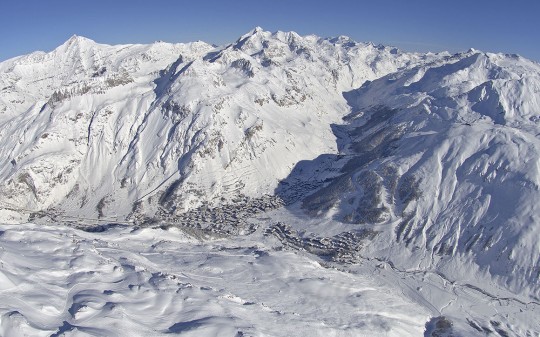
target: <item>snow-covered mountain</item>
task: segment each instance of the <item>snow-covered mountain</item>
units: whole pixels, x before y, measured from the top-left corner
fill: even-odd
[[[107,46],[75,36],[50,53],[37,52],[0,63],[0,223],[21,223],[45,214],[56,219],[101,219],[105,222],[151,219],[164,226],[175,224],[194,237],[247,235],[249,244],[260,241],[267,250],[278,242],[284,248],[310,252],[330,265],[348,263],[349,272],[373,270],[398,283],[405,300],[411,300],[427,310],[414,316],[428,315],[436,330],[450,319],[464,331],[521,335],[538,333],[540,321],[522,316],[517,311],[532,315],[540,309],[540,222],[540,65],[515,55],[495,54],[472,50],[454,55],[406,53],[393,48],[355,42],[346,37],[322,38],[287,32],[270,33],[257,28],[227,46],[217,47],[202,43]],[[473,309],[478,298],[486,303],[506,301],[509,308],[492,315],[490,303],[480,312]],[[419,330],[418,324],[409,324],[405,331]],[[125,250],[135,249],[126,242]]]
[[[390,186],[397,180],[396,194],[383,187],[375,188],[381,197],[381,215],[400,218],[395,230],[395,238],[409,246],[417,258],[405,257],[412,266],[417,260],[422,269],[430,265],[444,264],[446,274],[454,273],[455,265],[445,260],[450,256],[458,256],[472,259],[483,271],[504,279],[512,289],[530,288],[536,298],[540,293],[540,245],[538,241],[540,233],[540,144],[540,65],[516,56],[485,53],[470,51],[427,66],[422,66],[386,77],[364,86],[353,94],[354,105],[358,111],[373,111],[373,106],[385,106],[396,114],[374,115],[377,126],[360,125],[361,134],[353,137],[351,150],[362,153],[366,147],[359,144],[380,140],[385,152],[369,164],[354,168],[355,172],[372,176],[380,184]]]
[[[422,270],[437,269],[457,279],[476,279],[474,269],[500,279],[510,288],[528,293],[535,298],[539,295],[540,233],[540,208],[537,202],[540,198],[540,65],[517,56],[485,53],[472,50],[388,75],[344,94],[353,109],[341,124],[334,127],[340,150],[336,155],[320,157],[314,161],[301,163],[280,189],[285,196],[297,193],[306,182],[306,169],[311,171],[316,192],[304,191],[301,207],[310,215],[381,230],[381,244],[369,246],[375,256],[384,256],[405,268]],[[331,166],[333,170],[320,170]]]
[[[408,54],[389,48],[354,42],[347,38],[323,39],[313,36],[302,37],[293,32],[272,34],[257,28],[230,45],[218,49],[204,43],[107,46],[75,36],[50,53],[36,53],[3,62],[0,66],[1,155],[2,161],[0,174],[2,202],[33,210],[55,207],[78,214],[127,217],[136,204],[148,213],[155,210],[156,205],[186,210],[207,202],[229,199],[242,194],[254,197],[272,193],[279,180],[285,178],[299,160],[312,159],[322,152],[335,152],[336,148],[330,124],[339,121],[349,110],[341,92],[397,70],[436,57],[428,55]]]

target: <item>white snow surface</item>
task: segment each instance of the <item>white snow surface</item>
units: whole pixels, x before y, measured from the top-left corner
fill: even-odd
[[[398,272],[385,263],[367,260],[353,266],[331,266],[305,252],[284,249],[273,237],[264,237],[258,232],[248,236],[200,241],[175,228],[164,230],[157,228],[134,229],[130,226],[120,226],[101,233],[89,233],[60,225],[0,225],[0,336],[15,336],[158,336],[176,334],[188,336],[418,336],[437,330],[430,325],[431,319],[443,316],[454,322],[450,329],[438,331],[456,336],[484,335],[470,325],[513,336],[535,335],[539,332],[538,305],[519,303],[510,298],[493,298],[476,289],[447,281],[437,274]]]
[[[540,65],[516,55],[485,53],[474,50],[453,55],[405,53],[394,48],[355,42],[346,37],[322,38],[287,32],[272,33],[256,28],[229,45],[217,47],[204,43],[107,46],[76,35],[50,53],[37,52],[0,63],[0,224],[0,330],[1,336],[104,336],[145,336],[179,333],[188,335],[267,336],[319,335],[324,336],[485,336],[540,336],[538,308],[540,301],[540,193]],[[271,194],[285,201],[285,206],[246,216],[243,212],[256,209],[237,200],[257,200],[262,206]],[[73,222],[126,223],[101,233],[89,233],[73,228]],[[206,217],[214,212],[227,215],[227,221]],[[244,221],[256,224],[256,232],[248,231]]]

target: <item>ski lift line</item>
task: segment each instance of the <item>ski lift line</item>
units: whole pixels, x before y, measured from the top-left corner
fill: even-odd
[[[156,191],[173,177],[177,174],[180,174],[180,177],[182,177],[179,171],[176,171],[159,184],[159,185],[147,193],[136,200],[135,199],[135,203],[139,202],[143,200],[148,196],[155,192]]]

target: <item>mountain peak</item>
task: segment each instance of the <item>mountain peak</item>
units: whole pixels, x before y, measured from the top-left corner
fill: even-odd
[[[271,35],[271,33],[265,31],[260,27],[258,26],[253,29],[239,38],[234,45],[235,48],[241,49],[253,47],[253,45],[257,45],[261,43],[262,39]]]
[[[242,41],[248,38],[255,36],[260,35],[265,32],[264,29],[259,26],[257,26],[245,34],[241,36],[238,40],[238,41]]]
[[[265,31],[264,30],[262,27],[258,26],[255,27],[255,28],[251,30],[251,33],[252,35],[255,34]]]
[[[88,38],[74,34],[59,47],[60,48],[68,48],[77,46],[78,47],[88,47],[92,46],[96,44],[96,42]]]
[[[71,36],[66,42],[73,43],[95,43],[95,41],[91,39],[81,36],[75,34]]]

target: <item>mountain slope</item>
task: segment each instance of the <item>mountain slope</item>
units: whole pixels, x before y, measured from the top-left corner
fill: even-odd
[[[316,180],[322,188],[302,199],[302,208],[311,215],[374,228],[383,232],[380,242],[371,246],[377,256],[386,256],[406,269],[439,270],[455,279],[474,279],[472,270],[498,278],[512,288],[537,297],[540,289],[538,281],[540,259],[539,226],[540,146],[540,95],[540,65],[515,56],[471,51],[428,64],[395,73],[365,84],[359,89],[345,94],[354,110],[345,119],[345,124],[335,127],[341,150],[332,163],[339,173],[324,171]],[[304,177],[295,170],[285,183],[295,186],[301,185]]]
[[[255,197],[270,193],[298,160],[314,158],[320,152],[336,151],[330,126],[349,110],[340,92],[402,68],[436,57],[402,53],[394,49],[353,42],[349,38],[323,39],[313,36],[302,37],[294,33],[269,33],[257,28],[230,45],[217,49],[201,42],[184,45],[158,43],[147,45],[105,46],[81,37],[74,37],[49,54],[37,53],[4,62],[0,67],[3,90],[1,96],[2,156],[1,187],[3,203],[36,211],[55,206],[63,212],[91,217],[114,216],[123,219],[133,212],[153,214],[158,206],[181,211],[195,207],[204,202],[219,202],[223,198],[229,200],[240,195]]]

